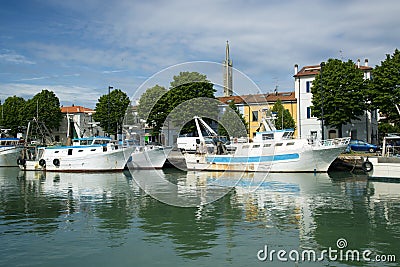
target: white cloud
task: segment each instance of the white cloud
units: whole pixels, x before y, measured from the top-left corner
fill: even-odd
[[[284,1],[218,1],[210,0],[193,2],[180,0],[162,1],[134,1],[126,0],[113,3],[87,0],[88,1],[51,1],[47,3],[61,12],[69,13],[66,17],[59,16],[47,38],[33,39],[24,43],[26,58],[12,51],[4,54],[0,61],[36,63],[37,71],[32,73],[31,77],[53,77],[55,71],[62,73],[69,72],[79,75],[68,81],[61,80],[62,74],[56,80],[60,87],[69,88],[66,83],[86,89],[119,85],[132,91],[143,81],[143,77],[148,77],[167,67],[184,62],[200,60],[222,62],[225,54],[225,42],[229,39],[234,67],[243,72],[258,83],[263,91],[269,91],[278,84],[282,90],[293,89],[293,65],[317,64],[330,58],[341,58],[354,60],[368,58],[371,66],[381,63],[387,53],[391,54],[400,42],[400,36],[394,33],[395,26],[400,24],[399,7],[396,0],[368,1],[301,1],[296,0]],[[10,42],[17,38],[9,38]]]
[[[29,60],[24,56],[16,53],[15,51],[6,49],[2,49],[0,53],[0,62],[2,61],[7,63],[20,64],[36,64],[36,63],[30,60]]]
[[[11,83],[7,84],[0,84],[0,88],[7,88],[7,92],[3,92],[0,96],[3,102],[7,98],[15,95],[23,98],[27,100],[31,98],[35,95],[43,90],[53,91],[60,100],[60,104],[66,106],[74,104],[82,105],[90,108],[94,108],[97,101],[101,94],[92,88],[75,86],[49,85],[44,84],[40,85],[36,85],[20,83]]]

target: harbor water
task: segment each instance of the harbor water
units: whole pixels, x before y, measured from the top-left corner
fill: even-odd
[[[0,266],[237,266],[400,266],[400,183],[368,180],[366,176],[347,173],[311,174],[298,173],[282,174],[252,174],[230,173],[188,172],[171,169],[156,171],[148,170],[119,173],[59,173],[23,172],[16,168],[0,168]]]

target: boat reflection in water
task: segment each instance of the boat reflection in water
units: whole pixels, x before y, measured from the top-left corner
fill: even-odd
[[[343,237],[348,243],[350,249],[368,249],[376,253],[394,254],[399,258],[400,236],[400,184],[368,180],[366,175],[286,173],[282,174],[180,171],[172,169],[160,170],[140,170],[122,173],[83,173],[23,172],[16,168],[0,168],[0,232],[3,241],[0,245],[0,265],[59,266],[73,266],[84,261],[86,265],[141,266],[246,266],[257,261],[257,252],[266,245],[271,249],[299,250],[312,249],[319,251],[330,248],[335,249],[337,240]],[[306,266],[348,266],[348,262],[331,262],[326,259],[321,262],[307,262]],[[370,266],[361,262],[358,266]]]

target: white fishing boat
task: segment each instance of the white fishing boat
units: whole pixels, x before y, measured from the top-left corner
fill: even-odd
[[[26,170],[41,170],[46,171],[69,172],[100,171],[122,171],[124,168],[133,148],[123,147],[115,143],[108,137],[89,137],[73,139],[73,144],[70,146],[61,146],[37,147],[37,153],[31,153],[23,158],[18,159],[18,163],[21,169]]]
[[[172,147],[170,147],[159,145],[136,145],[131,147],[135,148],[134,149],[127,163],[127,167],[130,169],[160,169],[163,167],[168,155],[172,149]]]
[[[266,172],[327,172],[329,167],[339,154],[344,151],[350,141],[350,137],[330,139],[328,140],[316,140],[312,138],[304,139],[293,139],[294,129],[276,130],[272,122],[272,118],[263,118],[262,124],[266,131],[257,132],[253,142],[231,144],[231,149],[225,149],[221,143],[212,149],[206,146],[200,125],[206,128],[208,132],[215,134],[209,126],[199,117],[195,117],[197,130],[202,141],[198,146],[196,153],[186,153],[184,154],[188,170],[227,171]]]
[[[19,138],[0,138],[0,167],[18,167],[17,160],[23,148],[23,144]]]
[[[395,178],[400,179],[400,134],[389,134],[388,136],[384,137],[383,141],[382,150],[382,156],[375,156],[367,157],[365,161],[362,164],[362,168],[364,172],[366,172],[369,177],[374,178]]]

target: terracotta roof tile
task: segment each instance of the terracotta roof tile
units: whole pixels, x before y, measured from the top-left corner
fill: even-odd
[[[94,113],[95,111],[89,108],[86,108],[82,106],[68,106],[64,107],[65,106],[61,107],[61,112],[64,113]]]
[[[304,66],[298,73],[294,75],[294,77],[305,76],[313,76],[319,74],[320,70],[320,65],[312,65],[308,66]],[[371,71],[373,68],[369,66],[359,66],[360,69],[364,71]]]
[[[289,101],[296,101],[295,94],[295,92],[282,92],[278,93],[260,94],[245,95],[239,96],[221,97],[217,97],[218,100],[224,103],[228,104],[230,102],[229,101],[233,100],[235,104],[252,104],[270,102],[276,102],[279,98],[282,102]]]

